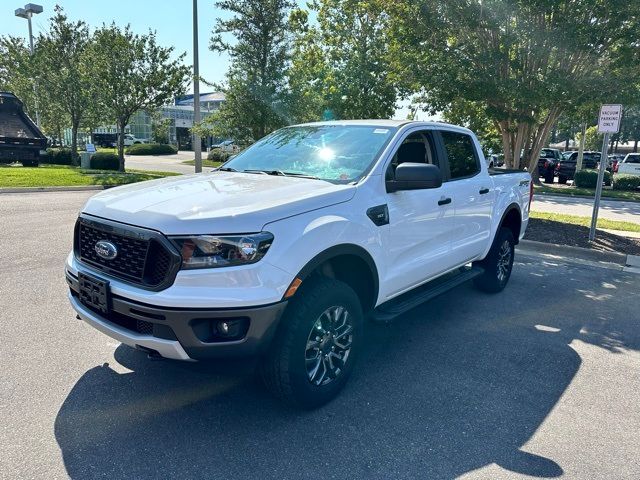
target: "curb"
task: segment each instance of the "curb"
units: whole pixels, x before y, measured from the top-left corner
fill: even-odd
[[[612,269],[623,272],[640,274],[640,256],[630,255],[614,252],[607,252],[578,247],[568,246],[528,240],[521,240],[519,244],[516,248],[520,254],[544,257],[551,260],[558,259],[604,268]]]
[[[108,187],[102,186],[62,186],[58,187],[27,187],[5,188],[0,188],[0,194],[19,193],[53,192],[87,191],[98,191],[103,190]]]

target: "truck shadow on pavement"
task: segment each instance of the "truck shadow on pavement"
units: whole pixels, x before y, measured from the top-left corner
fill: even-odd
[[[618,315],[613,319],[604,300],[622,285],[598,282],[596,273],[573,278],[572,267],[521,260],[505,293],[491,297],[477,292],[470,286],[462,286],[420,307],[390,326],[372,325],[367,334],[367,346],[348,386],[335,401],[315,412],[290,411],[280,405],[249,375],[225,374],[220,367],[169,362],[149,362],[143,354],[121,345],[115,352],[115,360],[132,372],[119,373],[107,364],[90,369],[77,382],[60,409],[55,422],[55,433],[69,475],[73,478],[403,478],[452,478],[494,463],[507,470],[531,476],[553,478],[565,473],[555,460],[526,451],[524,447],[549,414],[578,371],[582,359],[569,344],[577,340],[599,346],[613,352],[640,348],[638,333]],[[563,295],[555,301],[549,275],[558,273],[563,268]],[[617,282],[633,282],[620,274]],[[539,299],[532,298],[532,292],[541,292]],[[629,302],[638,305],[640,294]]]

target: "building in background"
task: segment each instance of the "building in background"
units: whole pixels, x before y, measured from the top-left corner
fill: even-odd
[[[159,119],[169,119],[167,136],[170,144],[176,145],[181,150],[193,150],[193,137],[190,130],[193,126],[194,118],[193,94],[176,97],[173,105],[166,105],[159,109]],[[141,110],[134,114],[125,129],[125,133],[129,133],[140,139],[152,141],[153,119],[149,112]],[[201,93],[201,115],[203,120],[215,112],[220,106],[224,100],[224,94],[217,92]],[[97,127],[93,133],[116,133],[117,129],[115,125]],[[66,129],[64,133],[66,146],[71,143],[71,129]],[[214,138],[203,138],[203,147],[207,148],[214,142]],[[86,143],[89,139],[88,134],[79,135],[78,144]]]

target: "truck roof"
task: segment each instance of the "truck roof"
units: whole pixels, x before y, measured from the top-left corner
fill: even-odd
[[[337,120],[317,122],[310,122],[294,126],[311,126],[334,125],[350,125],[373,126],[393,128],[401,127],[409,125],[412,126],[435,127],[445,127],[466,132],[467,133],[472,133],[469,129],[444,122],[428,121],[396,120],[378,119],[363,119],[359,120]]]

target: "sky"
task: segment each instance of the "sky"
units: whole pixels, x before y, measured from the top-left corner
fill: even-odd
[[[44,12],[33,17],[33,27],[34,35],[47,30],[48,20],[53,14],[55,5],[59,4],[71,20],[83,20],[92,28],[113,22],[122,27],[129,24],[135,33],[146,33],[151,29],[157,32],[158,43],[163,46],[174,46],[176,55],[186,53],[185,63],[192,64],[193,60],[192,13],[192,2],[188,0],[109,0],[105,1],[87,0],[41,0],[35,3],[43,6]],[[215,7],[213,0],[200,0],[198,4],[199,16],[199,48],[200,76],[208,82],[222,83],[230,61],[226,54],[220,54],[209,50],[209,40],[216,18],[225,17],[225,13]],[[14,15],[15,9],[23,6],[22,0],[0,0],[0,35],[28,36],[27,20]],[[404,105],[396,113],[395,118],[406,118],[408,109]],[[212,91],[211,87],[201,84],[200,92]],[[419,119],[427,119],[423,112]],[[192,85],[188,90],[193,91]]]

